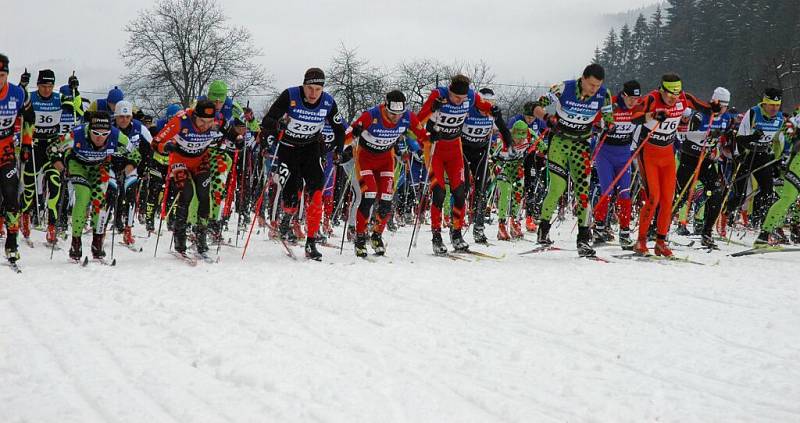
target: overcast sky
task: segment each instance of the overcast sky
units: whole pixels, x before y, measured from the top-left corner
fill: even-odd
[[[265,54],[257,59],[273,74],[278,88],[299,84],[305,69],[312,66],[326,67],[341,42],[358,49],[360,55],[375,65],[391,66],[403,60],[418,57],[435,57],[445,62],[486,60],[497,75],[496,83],[551,82],[575,76],[589,60],[609,28],[600,19],[603,14],[615,13],[651,4],[652,0],[507,0],[503,1],[443,0],[364,1],[360,0],[314,1],[301,0],[273,1],[219,0],[231,24],[244,26],[252,32],[255,43]],[[37,70],[48,67],[56,72],[57,86],[65,83],[68,75],[75,69],[84,91],[104,91],[116,84],[124,70],[118,53],[128,38],[122,27],[129,21],[157,3],[153,0],[124,1],[46,0],[3,0],[3,8],[6,15],[0,37],[0,51],[8,55],[11,62],[11,81],[15,82],[26,65],[35,81]]]

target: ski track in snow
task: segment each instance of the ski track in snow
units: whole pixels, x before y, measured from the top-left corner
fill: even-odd
[[[800,421],[800,294],[795,253],[729,258],[725,254],[746,248],[720,243],[723,250],[709,253],[675,246],[675,253],[709,265],[613,260],[607,264],[578,259],[572,251],[555,251],[522,256],[516,254],[535,246],[529,242],[494,242],[495,247],[473,246],[475,250],[507,256],[499,261],[470,256],[472,263],[431,257],[428,227],[422,227],[417,248],[405,258],[411,227],[404,227],[396,234],[386,234],[389,257],[370,263],[355,257],[348,242],[343,253],[322,247],[323,263],[289,260],[281,246],[255,233],[243,263],[240,250],[222,246],[220,263],[188,267],[167,254],[167,237],[157,258],[152,258],[154,240],[139,239],[146,249],[140,254],[115,245],[115,268],[90,263],[86,269],[67,263],[65,248],[50,262],[48,249],[21,247],[24,274],[0,273],[0,418],[2,422],[408,422],[485,422]],[[551,231],[559,246],[575,248],[569,220]],[[600,257],[621,253],[618,247],[597,248]]]

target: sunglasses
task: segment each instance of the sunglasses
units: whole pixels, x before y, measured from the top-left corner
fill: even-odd
[[[91,133],[94,135],[98,137],[105,137],[109,135],[110,133],[110,131],[103,131],[95,130],[91,130]]]

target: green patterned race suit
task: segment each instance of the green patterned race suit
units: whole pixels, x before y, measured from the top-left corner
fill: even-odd
[[[539,104],[546,107],[554,104],[558,122],[548,148],[548,172],[549,180],[547,194],[543,202],[540,220],[549,221],[557,207],[558,201],[566,189],[568,174],[572,179],[574,192],[576,199],[576,214],[579,220],[578,225],[582,227],[588,227],[589,188],[591,173],[591,155],[589,141],[595,116],[600,115],[606,123],[613,122],[610,94],[603,88],[593,97],[583,97],[580,79],[576,81],[567,81],[553,87],[547,96],[540,98]],[[572,112],[561,103],[582,103],[586,105],[588,101],[597,111],[593,116]],[[576,116],[582,116],[577,124]],[[591,100],[598,97],[602,99]]]
[[[209,218],[213,221],[221,219],[221,209],[227,194],[227,188],[226,183],[228,174],[231,169],[233,157],[227,152],[220,149],[214,148],[210,150],[211,176],[211,187],[209,195],[211,201]]]
[[[540,220],[549,221],[557,207],[559,199],[566,189],[568,173],[572,179],[574,192],[577,201],[576,212],[579,222],[579,226],[588,226],[588,196],[591,170],[589,145],[587,141],[581,141],[554,135],[550,142],[548,154],[548,172],[549,178],[548,191],[543,203]]]
[[[800,154],[798,154],[798,147],[800,147],[800,134],[792,132],[791,136],[787,132],[787,128],[785,125],[781,131],[777,133],[773,141],[775,145],[775,157],[780,158],[783,150],[781,147],[781,140],[785,140],[793,143],[791,154],[782,178],[783,185],[778,189],[779,198],[770,208],[761,229],[767,232],[771,232],[780,227],[784,224],[787,213],[797,199],[800,192]],[[796,127],[791,130],[796,131]]]
[[[510,206],[511,210],[511,217],[516,218],[519,214],[521,204],[524,191],[524,157],[511,160],[499,160],[498,162],[501,172],[498,176],[496,182],[499,193],[498,214],[498,218],[502,220],[507,219]]]
[[[87,210],[91,213],[92,226],[96,232],[102,230],[98,223],[101,212],[106,209],[106,192],[109,180],[108,167],[111,163],[110,159],[111,155],[125,159],[132,163],[137,163],[139,159],[138,149],[131,153],[128,149],[128,137],[114,129],[110,138],[119,133],[116,147],[113,151],[109,151],[107,159],[100,161],[95,160],[91,161],[83,159],[80,151],[81,147],[86,148],[87,143],[91,142],[87,133],[76,142],[77,148],[70,148],[67,152],[67,167],[74,190],[75,196],[75,201],[72,213],[72,237],[80,237],[86,222]],[[88,127],[82,126],[75,129],[88,132]]]

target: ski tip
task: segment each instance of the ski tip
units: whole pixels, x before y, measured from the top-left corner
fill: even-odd
[[[87,266],[89,261],[88,256],[87,257],[86,255],[81,263],[82,268]]]
[[[115,257],[114,260],[113,258],[110,264],[110,266],[115,266],[117,262]]]

